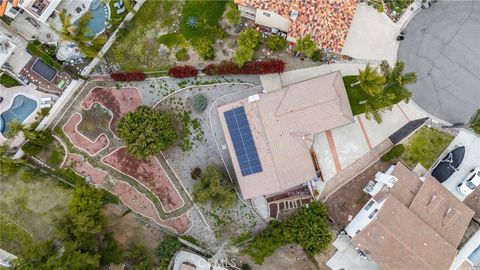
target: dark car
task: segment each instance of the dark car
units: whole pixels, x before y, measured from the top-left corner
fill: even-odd
[[[454,149],[450,152],[445,155],[432,171],[432,176],[436,178],[441,184],[452,176],[458,169],[464,158],[465,154],[465,147],[461,146]]]
[[[4,98],[2,97],[0,97],[0,104],[2,102]]]

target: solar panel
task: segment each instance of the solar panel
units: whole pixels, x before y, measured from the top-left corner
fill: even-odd
[[[224,112],[224,116],[226,120],[229,132],[239,164],[242,176],[245,176],[257,173],[262,172],[262,169],[251,131],[244,108],[243,106],[238,108]]]

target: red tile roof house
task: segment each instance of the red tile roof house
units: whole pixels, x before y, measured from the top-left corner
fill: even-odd
[[[231,157],[237,181],[244,199],[249,199],[260,196],[279,193],[319,178],[321,174],[314,155],[311,149],[314,139],[314,134],[352,123],[354,121],[341,73],[337,71],[322,76],[292,84],[276,90],[256,95],[228,104],[219,107],[218,110],[228,150]],[[236,109],[244,110],[244,114],[231,116],[231,112]]]
[[[319,47],[332,50],[333,52],[340,53],[352,22],[353,17],[356,9],[356,0],[235,0],[234,2],[237,4],[242,16],[249,19],[254,20],[256,24],[272,28],[276,28],[287,33],[287,40],[295,43],[297,39],[310,34]]]
[[[474,214],[472,210],[454,196],[433,177],[429,175],[423,182],[403,164],[399,162],[395,167],[391,167],[385,174],[377,173],[375,186],[366,189],[372,197],[344,230],[352,239],[353,245],[364,254],[372,259],[381,269],[392,270],[412,269],[421,270],[448,270],[457,254],[457,249],[466,230]]]

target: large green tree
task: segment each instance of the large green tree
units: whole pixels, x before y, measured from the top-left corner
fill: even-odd
[[[270,35],[267,40],[267,44],[266,44],[268,49],[273,52],[279,52],[285,50],[287,43],[286,39],[278,35]]]
[[[251,256],[255,263],[262,264],[265,258],[269,257],[280,247],[288,243],[294,243],[300,245],[307,254],[314,255],[324,251],[330,244],[333,238],[330,231],[328,223],[327,209],[323,203],[318,201],[314,201],[305,206],[301,207],[298,212],[284,222],[275,221],[271,221],[265,230],[258,234],[244,251],[246,253]]]
[[[177,135],[174,128],[173,119],[173,115],[169,112],[165,112],[145,106],[139,106],[134,112],[130,112],[124,115],[119,122],[118,127],[118,136],[125,142],[130,153],[138,158],[143,159],[151,155],[157,154],[162,150],[169,148],[177,139]]]
[[[193,188],[193,198],[195,202],[204,203],[211,202],[213,208],[221,207],[222,208],[230,208],[234,206],[236,199],[236,194],[231,185],[226,183],[222,184],[222,180],[224,180],[224,177],[220,171],[216,166],[212,165],[208,166],[202,174],[200,181],[195,184]]]

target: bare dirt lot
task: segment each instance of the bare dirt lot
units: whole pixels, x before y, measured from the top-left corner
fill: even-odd
[[[375,179],[375,174],[379,171],[385,172],[391,165],[396,163],[396,161],[386,163],[379,160],[354,178],[339,189],[328,198],[326,202],[329,213],[329,217],[335,221],[335,229],[341,229],[349,223],[348,219],[350,215],[353,218],[361,209],[366,202],[370,199],[369,195],[363,192],[363,188],[367,185],[369,181]]]
[[[153,259],[155,250],[158,245],[167,235],[166,233],[154,227],[148,225],[137,219],[133,213],[129,213],[123,216],[122,217],[123,210],[112,205],[106,205],[102,211],[109,227],[113,232],[113,237],[123,249],[128,249],[133,245],[137,245],[140,243],[145,246],[149,256]]]

